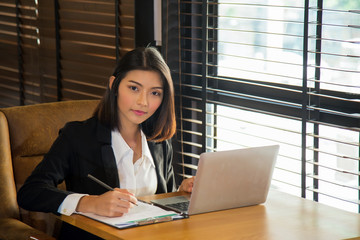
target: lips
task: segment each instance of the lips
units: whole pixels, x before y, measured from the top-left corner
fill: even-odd
[[[136,114],[134,115],[140,116],[144,115],[146,112],[139,110],[134,110],[132,111]]]

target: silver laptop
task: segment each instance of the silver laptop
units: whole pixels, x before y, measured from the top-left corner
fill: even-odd
[[[196,176],[192,193],[190,197],[179,196],[153,200],[152,203],[181,213],[190,215],[221,210],[260,204],[265,202],[267,197],[277,156],[279,149],[278,145],[267,146],[248,148],[226,151],[211,152],[201,153]]]

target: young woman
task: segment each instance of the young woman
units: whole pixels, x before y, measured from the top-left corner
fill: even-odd
[[[158,51],[154,48],[138,48],[127,53],[120,61],[109,81],[109,85],[92,118],[82,122],[71,122],[65,125],[50,150],[26,181],[18,193],[18,202],[20,207],[28,210],[70,215],[76,211],[85,212],[90,212],[105,216],[121,216],[128,211],[137,201],[136,197],[150,194],[171,192],[176,190],[172,161],[172,148],[170,140],[176,131],[173,84],[169,69]],[[65,224],[61,237],[65,239],[75,238],[80,239],[87,234]],[[194,179],[185,179],[178,190],[191,192]],[[115,189],[115,191],[108,191],[88,177],[89,173]],[[56,187],[65,180],[67,190],[61,190]]]

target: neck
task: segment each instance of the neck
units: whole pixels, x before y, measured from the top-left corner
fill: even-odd
[[[120,132],[123,138],[130,148],[134,149],[135,148],[140,144],[141,140],[140,128],[137,126],[138,127],[130,128],[126,128],[120,129]]]
[[[138,127],[136,128],[127,128],[120,130],[120,132],[123,138],[127,144],[133,151],[134,152],[133,157],[133,163],[135,163],[138,159],[142,157],[142,148],[141,137],[140,128]]]

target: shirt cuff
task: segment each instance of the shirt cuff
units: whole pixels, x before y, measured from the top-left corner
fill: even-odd
[[[83,196],[87,196],[89,194],[79,194],[75,193],[67,196],[63,201],[59,207],[58,210],[59,213],[64,215],[69,216],[76,211],[76,210],[78,203]]]

